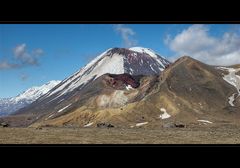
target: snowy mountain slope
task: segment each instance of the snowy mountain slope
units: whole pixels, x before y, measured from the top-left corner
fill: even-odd
[[[22,108],[36,100],[41,96],[45,94],[50,90],[60,83],[60,81],[55,81],[53,80],[41,86],[37,87],[33,87],[16,96],[17,97],[8,98],[4,98],[0,99],[0,116],[10,114],[16,111],[21,108]]]
[[[240,68],[234,69],[235,68],[222,67],[218,67],[216,68],[224,71],[226,71],[229,73],[225,75],[224,74],[223,78],[226,82],[235,87],[237,91],[237,93],[233,93],[228,99],[230,100],[228,101],[231,106],[236,106],[234,105],[235,99],[236,97],[237,99],[240,95],[240,76],[235,74],[240,71]]]
[[[115,74],[119,74],[128,73],[132,75],[153,75],[158,74],[166,68],[170,63],[169,61],[157,54],[153,51],[149,49],[140,47],[128,48],[130,49],[122,48],[112,48],[107,50],[91,61],[91,62],[68,78],[61,82],[56,89],[54,89],[47,94],[41,98],[42,100],[48,97],[52,96],[54,100],[76,89],[80,89],[84,87],[87,83],[94,80],[100,76],[107,73]]]
[[[164,67],[169,64],[169,60],[168,62],[163,56],[161,56],[152,50],[148,48],[138,47],[133,47],[128,49],[136,52],[137,52],[149,54],[151,57],[156,58],[156,59],[161,66]]]

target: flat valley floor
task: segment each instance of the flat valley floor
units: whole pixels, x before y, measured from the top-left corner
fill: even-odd
[[[3,144],[240,144],[240,127],[232,126],[226,126],[222,127],[208,127],[186,128],[163,128],[159,129],[139,128],[124,129],[122,128],[60,128],[43,127],[42,129],[28,128],[0,128],[0,143]]]

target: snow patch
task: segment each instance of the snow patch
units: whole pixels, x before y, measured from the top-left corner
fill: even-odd
[[[48,116],[45,120],[46,120],[52,117],[54,114],[52,114]]]
[[[156,71],[152,66],[151,64],[150,66],[151,70],[155,72],[156,74],[157,72]]]
[[[168,114],[165,108],[161,108],[160,111],[163,112],[165,112],[159,116],[159,118],[164,119],[170,118],[172,116]]]
[[[200,122],[208,123],[212,124],[213,122],[206,120],[196,120]]]
[[[130,72],[131,75],[133,73],[133,69],[131,68],[129,68]]]
[[[236,106],[232,103],[235,101],[235,95],[236,93],[233,94],[233,95],[229,97],[229,101],[228,101],[231,106]]]
[[[159,70],[161,71],[165,70],[163,68],[159,67]]]
[[[217,69],[227,70],[229,73],[226,75],[224,75],[223,79],[230,84],[234,86],[237,90],[238,94],[240,94],[240,76],[236,75],[237,72],[240,71],[240,69],[229,68],[223,67],[217,67]]]
[[[148,122],[144,122],[140,123],[137,123],[136,125],[137,127],[148,124]]]
[[[58,101],[59,104],[61,102],[65,99],[60,99],[62,100]]]
[[[131,85],[128,85],[127,84],[126,89],[129,90],[133,89]]]
[[[240,71],[240,68],[237,69],[224,67],[216,67],[217,69],[224,70],[228,71],[228,74],[226,75],[224,75],[223,79],[227,82],[233,86],[237,89],[238,96],[236,97],[240,96],[240,76],[235,74],[239,71]],[[233,102],[235,101],[235,94],[237,93],[235,93],[227,99],[230,101],[228,101],[231,106],[234,106]]]
[[[70,104],[66,106],[59,110],[57,111],[60,112],[61,112],[66,109],[70,106],[72,105]]]
[[[85,125],[83,126],[85,127],[89,127],[90,126],[95,122],[90,122],[92,123],[89,123]]]

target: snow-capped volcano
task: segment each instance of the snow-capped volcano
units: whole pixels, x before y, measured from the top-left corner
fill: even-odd
[[[124,91],[136,90],[132,88],[138,88],[140,83],[138,80],[144,76],[148,76],[149,80],[153,78],[157,78],[161,73],[165,69],[169,66],[170,62],[153,51],[149,49],[140,47],[135,47],[133,48],[112,48],[107,50],[98,56],[78,71],[64,80],[55,87],[32,103],[28,106],[17,111],[14,115],[30,115],[31,119],[27,121],[24,124],[37,120],[54,118],[72,110],[79,108],[85,104],[95,102],[99,108],[107,106],[118,107],[119,103],[121,105],[136,100],[133,98],[127,99]],[[153,81],[150,81],[145,88],[136,94],[131,95],[133,96],[137,96],[137,101],[144,97],[145,93],[150,90],[146,88],[151,88]],[[102,98],[102,94],[106,94]]]
[[[41,86],[37,87],[33,87],[29,89],[28,89],[15,97],[9,98],[4,98],[0,99],[0,116],[10,114],[16,111],[21,108],[22,108],[36,100],[41,96],[45,94],[51,89],[61,82],[62,81],[57,81],[53,80]]]
[[[41,98],[42,99],[46,98],[53,95],[58,94],[53,98],[55,99],[68,93],[76,89],[80,89],[84,87],[88,83],[94,80],[100,76],[107,73],[116,74],[120,74],[127,73],[133,75],[153,75],[158,74],[166,68],[170,63],[170,62],[156,53],[152,50],[147,48],[137,47],[127,49],[125,48],[113,48],[109,49],[101,54],[91,61],[91,62],[68,78],[62,81],[57,87]]]

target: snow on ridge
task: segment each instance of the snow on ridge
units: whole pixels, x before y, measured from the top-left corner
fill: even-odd
[[[57,111],[60,112],[61,112],[71,106],[71,104],[68,105]]]
[[[28,89],[22,93],[17,96],[10,99],[10,101],[14,101],[17,102],[25,99],[26,100],[30,100],[34,101],[40,97],[41,96],[45,94],[53,88],[62,81],[57,80],[53,80],[41,86],[36,86]]]
[[[0,107],[1,105],[0,112],[0,116],[5,114],[7,115],[11,114],[24,107],[25,107],[38,99],[47,93],[58,84],[61,82],[56,80],[57,81],[52,80],[54,81],[49,81],[49,82],[41,86],[37,86],[30,88],[23,92],[19,94],[15,97],[0,99]]]

